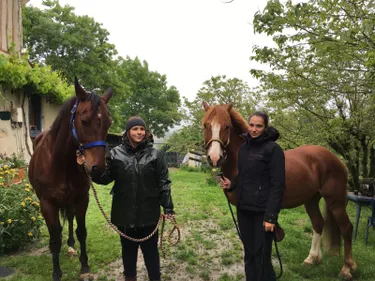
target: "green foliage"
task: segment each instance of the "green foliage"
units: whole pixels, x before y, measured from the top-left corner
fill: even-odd
[[[23,160],[21,156],[17,156],[16,153],[11,154],[10,158],[5,155],[7,154],[1,154],[0,152],[0,168],[3,168],[5,165],[11,169],[18,168],[26,168],[27,166],[26,162]]]
[[[375,132],[375,123],[371,122],[375,104],[373,89],[375,85],[374,74],[373,46],[375,38],[372,28],[375,16],[373,12],[374,1],[366,0],[359,4],[355,1],[335,0],[320,1],[316,0],[295,4],[289,0],[284,5],[276,0],[270,0],[263,12],[256,13],[253,22],[255,32],[273,36],[274,47],[255,46],[252,60],[267,65],[269,70],[252,69],[251,73],[262,82],[258,92],[267,93],[267,106],[273,109],[271,117],[276,121],[285,145],[290,148],[306,143],[321,144],[330,147],[344,159],[352,176],[351,186],[357,187],[359,174],[368,175],[368,161],[375,161],[374,157],[369,158],[369,144]]]
[[[122,81],[128,85],[130,93],[122,98],[121,103],[117,104],[117,109],[124,123],[130,116],[138,115],[142,117],[154,135],[161,137],[171,128],[179,124],[181,117],[179,110],[181,104],[179,92],[174,86],[168,87],[166,76],[150,70],[146,61],[140,61],[136,56],[135,60],[128,57],[125,59],[120,58],[118,64],[119,71],[122,73]],[[123,130],[125,124],[123,123],[119,129]]]
[[[15,184],[9,187],[0,186],[0,254],[12,250],[16,250],[39,237],[40,232],[40,228],[43,224],[43,220],[40,214],[40,209],[37,197],[36,196],[27,182],[21,182],[23,183]]]
[[[68,82],[73,83],[74,75],[81,79],[80,83],[89,89],[95,89],[98,87],[105,89],[111,79],[113,73],[112,69],[114,65],[113,56],[117,54],[114,45],[108,42],[109,32],[91,18],[87,16],[79,16],[74,13],[74,8],[68,5],[61,6],[58,0],[48,0],[43,2],[45,9],[42,10],[32,6],[27,6],[23,8],[23,41],[25,46],[28,50],[31,58],[39,63],[51,66],[52,70],[59,71],[66,78]]]
[[[40,66],[36,63],[32,68],[27,61],[27,55],[20,57],[17,53],[11,52],[11,54],[7,57],[0,55],[0,84],[3,89],[8,89],[13,91],[24,90],[30,94],[38,94],[47,95],[54,98],[58,103],[62,103],[73,95],[74,91],[73,87],[69,85],[61,78],[57,72],[52,71],[49,66]]]

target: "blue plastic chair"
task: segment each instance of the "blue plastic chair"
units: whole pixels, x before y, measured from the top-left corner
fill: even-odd
[[[372,210],[371,215],[372,216],[368,217],[368,221],[366,231],[366,246],[368,242],[368,237],[369,229],[372,225],[373,229],[375,229],[375,199],[373,199],[371,204]]]

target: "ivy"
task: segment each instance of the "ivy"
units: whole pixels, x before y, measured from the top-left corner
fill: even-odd
[[[36,63],[32,68],[27,59],[27,55],[19,56],[16,52],[11,52],[10,56],[0,55],[0,84],[3,89],[14,91],[27,91],[28,94],[34,94],[45,95],[53,98],[56,103],[61,104],[64,102],[74,94],[74,88],[66,82],[58,72],[52,71],[50,66],[40,66]]]

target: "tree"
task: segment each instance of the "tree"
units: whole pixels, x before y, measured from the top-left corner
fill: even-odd
[[[161,138],[171,128],[178,124],[181,120],[181,114],[179,110],[181,102],[179,93],[175,86],[167,87],[167,79],[165,75],[162,75],[155,71],[150,71],[146,61],[141,62],[138,58],[132,59],[128,57],[125,59],[120,59],[118,67],[123,72],[122,81],[129,86],[129,93],[118,106],[118,110],[124,123],[130,116],[138,115],[144,118],[152,133]]]
[[[256,32],[273,36],[275,47],[265,47],[255,46],[252,60],[269,65],[271,72],[252,68],[251,73],[261,81],[261,91],[266,92],[271,106],[298,116],[299,120],[305,120],[308,130],[304,129],[305,139],[309,139],[308,134],[314,133],[314,137],[336,151],[345,160],[351,176],[350,181],[351,186],[358,189],[360,175],[368,177],[369,143],[372,139],[375,128],[371,121],[375,102],[373,93],[374,83],[373,70],[374,60],[372,44],[375,40],[373,32],[374,2],[369,0],[359,1],[335,0],[311,0],[306,3],[293,4],[291,0],[282,5],[279,1],[270,0],[263,12],[258,12],[254,18],[254,28]]]
[[[87,16],[77,16],[74,12],[74,8],[67,5],[63,7],[60,5],[58,0],[47,0],[42,2],[47,9],[41,10],[35,7],[29,6],[24,7],[23,12],[23,42],[29,53],[31,59],[37,61],[38,63],[51,66],[53,70],[58,70],[64,75],[68,82],[72,83],[75,75],[81,79],[81,83],[88,89],[101,88],[106,88],[113,79],[113,65],[114,67],[113,57],[117,52],[114,45],[108,42],[109,32],[91,18]]]

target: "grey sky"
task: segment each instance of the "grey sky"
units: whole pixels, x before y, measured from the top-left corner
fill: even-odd
[[[204,81],[215,75],[226,75],[230,78],[236,77],[248,82],[250,86],[255,86],[257,82],[248,74],[252,64],[249,59],[254,44],[262,45],[270,38],[253,34],[252,20],[255,12],[263,9],[268,0],[235,0],[229,4],[225,4],[220,0],[109,0],[105,1],[91,0],[60,0],[61,5],[68,4],[74,7],[77,15],[87,14],[92,17],[110,32],[109,42],[115,44],[120,56],[133,58],[137,56],[142,60],[146,60],[149,64],[149,68],[167,76],[168,84],[176,86],[182,96],[186,96],[189,100],[193,99]],[[32,0],[27,4],[40,7],[43,0]]]

